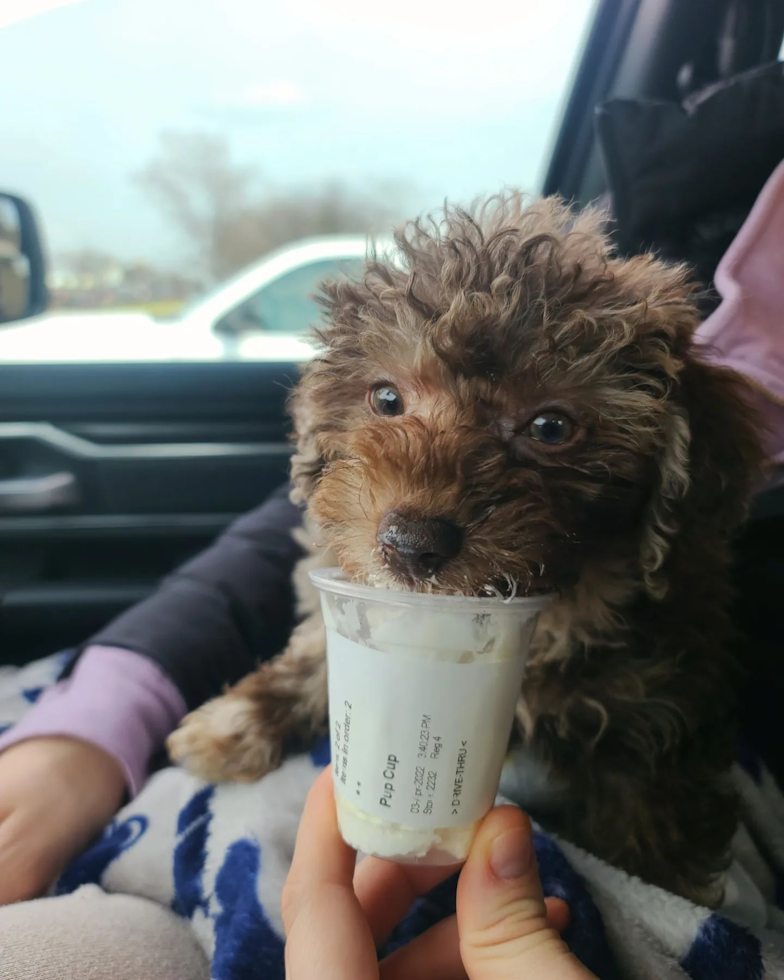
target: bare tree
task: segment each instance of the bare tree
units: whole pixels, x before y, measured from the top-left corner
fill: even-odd
[[[160,139],[159,152],[137,178],[146,191],[172,221],[188,242],[197,248],[197,259],[211,278],[216,279],[226,274],[220,251],[228,230],[249,205],[251,188],[258,176],[252,169],[238,165],[232,160],[227,142],[219,137],[201,133],[162,133]]]
[[[59,253],[55,260],[58,268],[78,278],[90,278],[98,280],[104,280],[115,270],[119,269],[120,263],[118,259],[109,253],[93,249],[78,249]]]
[[[353,234],[360,235],[386,231],[401,214],[394,202],[400,200],[401,194],[396,187],[381,189],[371,195],[349,190],[338,183],[330,183],[315,189],[290,189],[270,193],[267,198],[246,208],[232,223],[223,225],[224,237],[220,244],[220,255],[227,272],[243,267],[268,251],[296,240],[318,235]]]
[[[237,164],[232,158],[228,143],[223,138],[202,134],[170,134],[162,134],[159,153],[138,177],[142,186],[170,219],[186,241],[197,250],[196,258],[210,279],[220,280],[274,248],[307,236],[352,233],[360,234],[385,229],[399,216],[399,203],[404,193],[399,186],[382,186],[365,195],[334,182],[313,188],[262,191],[259,171]]]

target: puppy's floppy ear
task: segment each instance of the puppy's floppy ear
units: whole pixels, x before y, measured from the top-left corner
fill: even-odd
[[[291,476],[293,487],[291,498],[294,503],[304,503],[309,499],[326,462],[318,448],[318,436],[320,428],[317,422],[317,413],[311,397],[309,382],[314,366],[312,361],[305,369],[299,384],[290,398],[289,407],[294,421],[296,449],[291,462]]]
[[[641,563],[644,582],[651,595],[660,599],[667,591],[667,562],[675,536],[688,526],[694,546],[712,548],[726,544],[745,518],[750,498],[763,467],[762,424],[744,393],[745,381],[733,371],[707,363],[698,356],[691,345],[669,397],[671,404],[664,429],[665,441],[658,458],[658,484],[649,505],[641,546]]]
[[[670,550],[671,539],[678,532],[680,505],[688,493],[690,484],[690,454],[691,430],[684,409],[675,408],[668,416],[664,429],[664,445],[659,454],[657,465],[656,486],[647,509],[640,547],[640,558],[644,584],[650,594],[656,598],[662,598],[667,592],[667,580],[662,570]]]
[[[731,537],[746,518],[753,491],[764,471],[764,422],[750,401],[748,384],[737,372],[708,363],[693,352],[686,365],[680,381],[692,431],[691,465],[692,485],[688,499],[689,506],[722,529],[727,538]]]
[[[754,485],[762,471],[761,423],[744,394],[745,383],[737,373],[710,363],[700,356],[693,338],[700,319],[694,300],[694,287],[687,266],[667,264],[650,255],[610,261],[616,284],[631,298],[627,310],[634,327],[635,345],[627,355],[648,383],[661,420],[655,485],[648,505],[640,546],[640,565],[644,585],[652,596],[661,599],[668,589],[668,564],[675,542],[683,540],[690,548],[725,555],[726,543],[744,518]]]

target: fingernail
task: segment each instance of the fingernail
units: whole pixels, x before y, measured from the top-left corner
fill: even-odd
[[[503,833],[495,839],[491,847],[489,857],[490,867],[496,876],[503,879],[513,879],[521,877],[526,874],[530,866],[532,857],[531,835],[521,828],[514,828]]]

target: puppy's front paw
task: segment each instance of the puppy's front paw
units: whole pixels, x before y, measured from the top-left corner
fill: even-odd
[[[167,741],[167,749],[172,759],[194,775],[209,782],[254,781],[276,768],[279,762],[281,749],[280,739],[266,731],[260,718],[259,706],[247,698],[230,694],[209,701],[183,719],[179,728],[170,735]]]

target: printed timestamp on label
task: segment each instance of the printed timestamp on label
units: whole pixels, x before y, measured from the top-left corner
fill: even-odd
[[[431,814],[438,781],[438,762],[444,747],[443,737],[433,731],[431,714],[423,714],[421,718],[417,750],[417,763],[414,768],[412,798],[409,810],[411,814],[422,814],[426,816]]]

